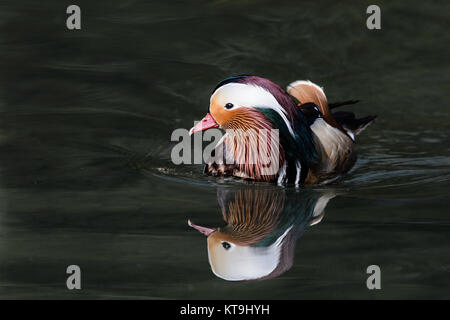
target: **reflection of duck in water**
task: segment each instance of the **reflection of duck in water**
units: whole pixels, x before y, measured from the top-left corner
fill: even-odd
[[[189,221],[189,225],[207,236],[209,262],[214,274],[223,279],[233,281],[273,278],[287,271],[292,265],[296,240],[301,236],[308,226],[318,223],[322,219],[324,210],[328,201],[336,195],[330,191],[322,194],[308,190],[290,193],[281,189],[272,189],[251,188],[238,190],[218,189],[218,198],[224,219],[227,224],[224,228],[209,228],[197,225]]]

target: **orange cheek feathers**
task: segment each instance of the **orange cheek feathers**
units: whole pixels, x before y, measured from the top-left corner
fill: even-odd
[[[222,105],[217,102],[217,99],[213,99],[211,102],[210,108],[210,112],[213,117],[216,121],[219,124],[223,127],[226,127],[227,123],[228,123],[234,118],[236,114],[236,110],[229,110],[225,109]]]

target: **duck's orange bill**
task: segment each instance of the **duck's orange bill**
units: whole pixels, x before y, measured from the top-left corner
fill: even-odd
[[[193,223],[189,220],[188,219],[188,224],[189,226],[194,228],[203,234],[208,237],[211,234],[217,230],[217,229],[214,228],[210,228],[197,225]]]
[[[207,113],[205,117],[192,128],[190,129],[189,134],[190,135],[191,135],[196,132],[203,131],[207,130],[208,129],[219,127],[219,125],[214,119],[211,115],[210,113]]]

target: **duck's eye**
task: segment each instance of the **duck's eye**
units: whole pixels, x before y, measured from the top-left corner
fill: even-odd
[[[227,250],[232,246],[227,242],[222,242],[222,245],[225,250]]]
[[[226,109],[230,109],[233,108],[234,105],[231,103],[227,103],[225,106]]]

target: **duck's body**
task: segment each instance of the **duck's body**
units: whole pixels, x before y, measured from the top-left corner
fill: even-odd
[[[310,184],[324,183],[337,178],[351,169],[356,160],[354,148],[354,138],[358,134],[374,120],[375,116],[371,116],[361,119],[356,119],[353,113],[345,112],[331,113],[327,100],[322,88],[308,81],[297,81],[290,84],[286,91],[267,79],[254,76],[240,76],[226,79],[217,86],[211,97],[210,112],[191,132],[201,131],[214,127],[220,127],[228,132],[216,147],[213,157],[206,163],[205,172],[212,175],[232,176],[260,181],[276,182],[280,184],[291,183],[297,185],[301,183]],[[331,107],[340,105],[335,103]],[[294,101],[293,97],[300,102]]]

